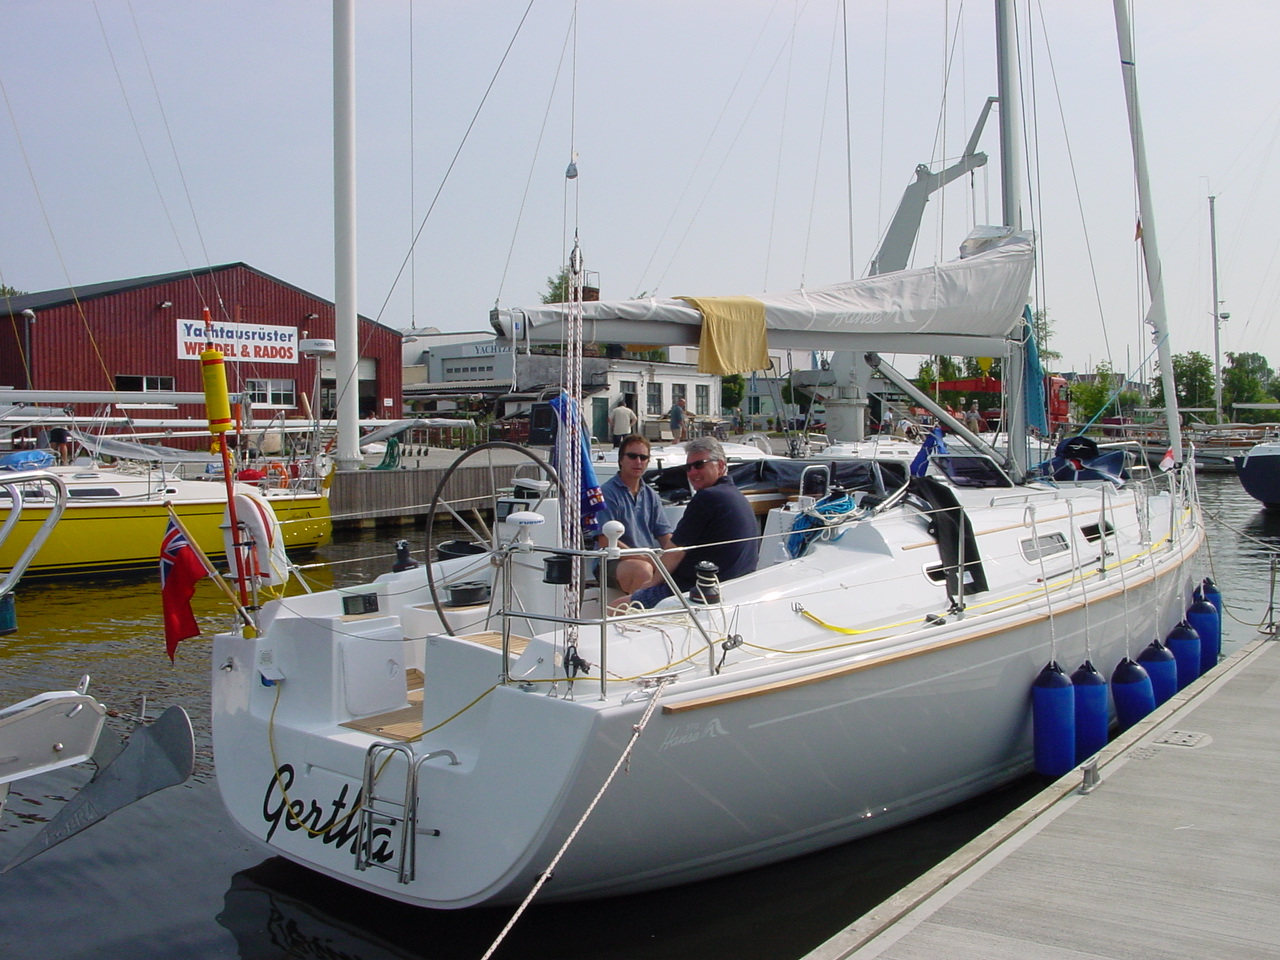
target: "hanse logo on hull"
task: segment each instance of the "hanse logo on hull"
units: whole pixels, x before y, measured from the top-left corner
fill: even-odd
[[[659,752],[665,751],[671,748],[685,745],[705,739],[729,735],[718,719],[714,718],[705,724],[689,723],[681,725],[669,730],[664,740],[659,748]]]

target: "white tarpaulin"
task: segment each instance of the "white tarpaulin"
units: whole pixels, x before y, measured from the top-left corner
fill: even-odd
[[[765,324],[772,346],[797,344],[807,336],[820,338],[814,348],[839,348],[844,335],[855,335],[855,349],[873,348],[887,337],[892,348],[901,352],[934,353],[944,343],[955,353],[967,352],[954,348],[956,339],[992,340],[1005,338],[1019,326],[1034,267],[1034,241],[1030,234],[1022,232],[970,257],[921,269],[894,272],[823,287],[757,297],[765,305]],[[697,335],[673,330],[664,338],[660,324],[697,328],[702,314],[684,300],[650,298],[639,300],[586,302],[582,306],[586,338],[604,342],[643,343],[697,343]],[[492,312],[491,321],[501,337],[538,342],[557,341],[568,304],[550,304],[498,310]],[[917,350],[902,344],[903,337],[921,337]]]

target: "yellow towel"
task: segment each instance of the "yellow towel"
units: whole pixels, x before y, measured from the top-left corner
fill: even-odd
[[[703,316],[700,340],[698,369],[700,373],[724,374],[743,373],[767,369],[769,365],[765,327],[765,304],[752,296],[703,298],[677,297],[695,306]]]

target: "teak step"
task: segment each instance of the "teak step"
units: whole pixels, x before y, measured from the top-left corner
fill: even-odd
[[[478,633],[463,635],[461,639],[472,641],[500,651],[502,647],[502,631],[484,631]],[[522,653],[530,642],[529,638],[512,634],[509,647],[511,655],[516,656]]]
[[[406,672],[406,695],[409,702],[408,706],[384,713],[345,722],[342,726],[395,740],[409,740],[423,733],[422,722],[424,676],[418,668],[409,668]]]

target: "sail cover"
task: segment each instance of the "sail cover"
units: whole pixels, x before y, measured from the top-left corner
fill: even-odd
[[[1031,233],[1017,233],[969,257],[924,268],[893,272],[818,288],[758,296],[764,307],[766,329],[771,347],[807,346],[814,349],[870,349],[917,354],[1000,355],[999,345],[1020,325],[1034,267],[1034,241]],[[582,303],[586,339],[598,342],[670,344],[697,344],[703,315],[685,299],[647,299]],[[559,339],[567,308],[563,303],[491,311],[491,322],[501,337],[525,342],[553,342]]]

